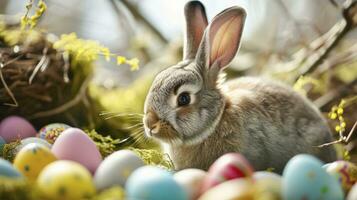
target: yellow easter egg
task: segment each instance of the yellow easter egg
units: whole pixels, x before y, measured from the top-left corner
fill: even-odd
[[[218,185],[213,187],[202,194],[198,199],[199,200],[216,200],[221,199],[248,200],[254,200],[254,192],[253,181],[249,178],[240,178],[238,179],[233,179],[222,183]]]
[[[25,146],[19,151],[14,160],[14,167],[18,169],[21,173],[31,181],[35,181],[40,173],[44,167],[53,162],[57,160],[53,153],[51,152],[49,148],[44,145],[37,143],[30,143]]]
[[[37,181],[39,190],[49,199],[64,199],[68,200],[81,199],[87,199],[91,197],[95,194],[95,187],[90,172],[84,167],[76,162],[64,160],[59,160],[61,161],[56,161],[46,166],[40,174]]]

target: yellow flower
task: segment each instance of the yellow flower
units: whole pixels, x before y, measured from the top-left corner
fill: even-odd
[[[333,112],[331,113],[329,113],[329,118],[332,119],[336,119],[337,118],[337,114]]]
[[[107,62],[110,62],[111,54],[109,49],[107,48],[102,48],[102,50],[101,50]]]
[[[131,71],[135,71],[139,69],[139,60],[137,58],[133,58],[133,59],[127,61],[127,65],[128,63],[131,67]]]
[[[343,111],[343,107],[342,109],[341,107],[337,109],[337,113],[340,115],[342,115],[344,110]]]
[[[126,62],[126,58],[122,56],[117,56],[117,63],[118,65],[122,64]]]

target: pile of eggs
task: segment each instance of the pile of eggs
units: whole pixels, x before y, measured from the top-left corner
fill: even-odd
[[[347,161],[341,161],[325,164],[313,156],[302,154],[293,157],[287,164],[282,175],[267,171],[255,171],[248,161],[240,153],[229,153],[222,156],[214,162],[208,171],[197,169],[185,169],[177,172],[169,171],[159,167],[146,165],[140,157],[130,150],[122,150],[114,152],[103,160],[101,154],[93,141],[82,130],[58,123],[47,125],[38,132],[34,128],[30,123],[21,117],[12,116],[0,121],[0,151],[5,143],[21,139],[21,143],[18,148],[13,163],[0,158],[0,176],[16,179],[25,179],[31,183],[36,184],[43,195],[49,199],[89,199],[99,192],[112,187],[122,187],[125,192],[124,199],[133,200],[226,200],[230,199],[265,200],[283,200],[308,199],[340,200],[344,199],[357,200],[357,166]]]

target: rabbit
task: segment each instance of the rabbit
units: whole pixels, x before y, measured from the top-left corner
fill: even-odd
[[[326,122],[318,110],[306,97],[300,95],[288,86],[279,82],[257,77],[242,77],[221,83],[221,75],[223,70],[235,56],[239,48],[246,14],[244,9],[236,6],[226,9],[213,18],[212,22],[208,24],[204,6],[198,1],[190,1],[185,6],[186,27],[182,62],[167,68],[157,74],[152,84],[145,100],[143,121],[145,135],[158,141],[163,145],[163,149],[171,158],[176,170],[181,170],[187,168],[196,168],[207,170],[216,159],[229,152],[236,152],[245,156],[255,170],[265,170],[272,167],[276,173],[281,173],[285,165],[294,155],[304,153],[313,155],[325,162],[331,162],[337,159],[333,145],[322,148],[316,146],[332,141],[332,135]]]

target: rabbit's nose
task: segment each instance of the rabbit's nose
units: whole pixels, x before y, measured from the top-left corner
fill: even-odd
[[[156,113],[152,111],[148,111],[145,117],[145,122],[147,126],[150,130],[150,133],[153,134],[157,134],[159,132],[160,128],[160,124],[159,119]]]

